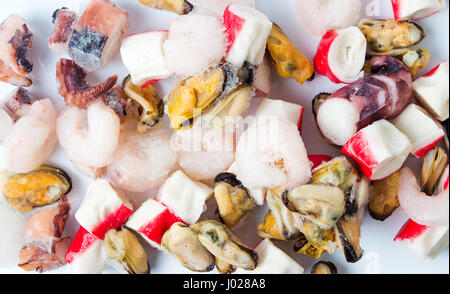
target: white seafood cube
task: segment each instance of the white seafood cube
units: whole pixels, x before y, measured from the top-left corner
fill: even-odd
[[[293,123],[297,126],[300,131],[301,128],[303,115],[304,111],[304,107],[300,105],[280,100],[276,100],[267,98],[261,101],[255,114],[256,118],[261,117],[266,118],[275,117],[279,117]]]
[[[133,212],[132,204],[129,202],[112,187],[108,181],[104,180],[97,180],[90,185],[82,202],[79,208],[75,214],[75,217],[79,224],[92,234],[101,239],[103,239],[106,233],[111,229],[116,229],[122,226]]]
[[[107,265],[108,259],[103,240],[100,239],[91,234],[82,227],[80,227],[69,248],[65,256],[66,261],[68,262],[75,273],[80,274],[96,274],[102,272]]]
[[[262,63],[258,66],[257,66],[254,77],[253,86],[256,92],[256,95],[261,97],[265,97],[269,96],[271,88],[271,73],[270,62],[267,57],[265,57]]]
[[[401,114],[392,121],[395,127],[396,127],[408,137],[413,147],[411,153],[420,159],[439,143],[439,141],[445,137],[444,131],[441,125],[432,118],[430,116],[423,108],[415,104],[410,104]]]
[[[444,61],[428,73],[413,82],[413,88],[421,104],[425,108],[437,119],[441,121],[446,121],[449,117],[449,65],[447,61]]]
[[[246,187],[250,195],[253,199],[256,205],[260,206],[264,205],[264,204],[266,197],[267,190],[263,188],[259,189],[254,189],[248,188]],[[227,172],[236,175],[236,163],[233,163],[229,168]],[[245,183],[242,184],[245,186]],[[240,180],[239,177],[238,180]]]
[[[168,31],[152,31],[154,32],[149,32],[131,35],[125,38],[122,42],[120,50],[122,61],[130,73],[132,82],[137,85],[144,86],[154,81],[164,79],[171,76],[172,72],[165,67],[163,45],[168,37]]]
[[[164,183],[159,190],[157,198],[187,224],[193,224],[197,222],[201,215],[206,209],[206,200],[213,194],[213,189],[201,183],[194,181],[181,171],[175,171]]]
[[[140,234],[149,244],[158,249],[162,250],[161,244],[161,240],[165,232],[176,222],[181,222],[183,221],[179,218],[162,203],[153,199],[149,199],[141,205],[141,206],[129,219],[126,224],[126,226]]]
[[[303,274],[304,270],[302,266],[273,244],[269,239],[264,239],[255,249],[258,255],[258,264],[256,268],[251,271],[238,268],[235,273],[238,274]]]
[[[246,61],[254,65],[258,65],[262,63],[265,54],[266,42],[272,28],[272,22],[261,12],[248,6],[237,4],[231,4],[226,8],[223,16],[223,20],[229,45],[228,51],[226,59],[234,65],[240,67]]]
[[[446,8],[446,0],[391,0],[394,12],[395,20],[417,19],[429,16]]]
[[[343,146],[342,152],[356,160],[365,176],[374,181],[384,179],[402,167],[412,149],[412,145],[407,137],[392,124],[386,120],[379,120],[372,124],[361,130]]]

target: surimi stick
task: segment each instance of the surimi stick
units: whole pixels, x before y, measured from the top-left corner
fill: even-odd
[[[426,17],[434,14],[446,8],[446,0],[391,0],[392,5],[395,19],[397,20],[418,19]]]

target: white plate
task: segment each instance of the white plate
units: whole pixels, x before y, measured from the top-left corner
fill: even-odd
[[[375,221],[367,213],[363,224],[361,245],[365,252],[363,259],[355,264],[348,264],[339,249],[332,256],[324,255],[322,259],[334,262],[341,273],[449,273],[449,262],[448,247],[437,259],[430,261],[420,260],[399,244],[393,242],[393,238],[407,219],[406,214],[399,208],[390,218],[383,222]],[[64,6],[81,11],[89,1],[63,0],[41,1],[15,0],[13,1],[0,1],[0,21],[12,13],[18,13],[28,21],[34,30],[33,51],[34,57],[33,84],[30,90],[34,95],[52,98],[60,112],[64,105],[63,100],[57,92],[55,77],[55,65],[59,57],[47,47],[47,39],[52,29],[51,16],[53,11]],[[311,110],[311,99],[320,92],[330,92],[343,86],[331,84],[325,77],[317,76],[315,80],[302,86],[291,80],[282,79],[274,73],[271,97],[299,103],[306,107],[303,128],[303,135],[309,154],[323,154],[338,155],[338,151],[323,142],[315,125]],[[273,21],[279,24],[297,47],[311,60],[314,55],[319,39],[310,35],[296,20],[291,0],[256,0],[257,8],[265,13]],[[425,28],[428,37],[419,45],[432,51],[432,59],[427,69],[420,71],[424,73],[444,59],[448,59],[449,49],[449,14],[447,10],[417,22]],[[152,30],[166,29],[175,15],[171,13],[153,10],[142,5],[136,0],[113,0],[116,4],[129,12],[131,25],[129,33],[134,33]],[[59,148],[49,161],[68,172],[72,178],[74,188],[69,195],[73,208],[64,233],[73,237],[78,227],[73,215],[83,197],[90,180],[86,179],[75,170]],[[163,254],[152,248],[148,252],[152,273],[190,273],[176,262],[172,257]],[[259,240],[255,232],[257,224],[261,222],[267,207],[256,209],[251,219],[235,233],[250,247],[256,245]],[[90,79],[100,81],[112,74],[118,74],[120,81],[128,74],[118,55],[113,63],[105,69],[89,75]],[[389,0],[367,0],[366,7],[375,7],[376,17],[392,17],[392,11]],[[310,268],[316,261],[304,256],[298,256],[293,252],[292,243],[275,242],[281,248],[300,263],[308,273]],[[160,82],[157,86],[161,94],[167,94],[171,87],[171,82]],[[0,82],[0,98],[11,90],[12,86]],[[133,195],[137,202],[155,194],[153,190],[149,193]],[[9,269],[0,269],[0,273],[24,273],[18,267]],[[71,273],[71,268],[67,265],[50,273]],[[5,168],[3,153],[0,146],[0,169]],[[422,162],[412,158],[408,164],[417,167]],[[211,203],[207,214],[213,214],[215,207]]]

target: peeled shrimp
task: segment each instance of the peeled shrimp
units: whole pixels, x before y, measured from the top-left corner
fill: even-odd
[[[14,125],[12,130],[5,140],[5,149],[7,157],[7,169],[12,172],[19,173],[27,173],[37,168],[47,160],[51,155],[57,142],[56,131],[55,132],[57,114],[55,109],[51,100],[47,99],[43,99],[33,103],[28,113],[19,119]]]
[[[120,132],[120,119],[112,109],[99,101],[89,106],[87,111],[74,106],[67,107],[58,118],[57,123],[57,133],[59,142],[69,159],[76,164],[84,166],[95,167],[101,167],[105,166],[111,162],[115,151],[118,145]],[[87,128],[84,126],[86,118],[87,115]]]
[[[429,196],[419,190],[416,178],[410,169],[405,167],[401,171],[399,182],[399,191],[398,195],[401,207],[405,210],[409,217],[417,223],[428,226],[448,226],[449,218],[449,191],[448,187],[435,196]]]
[[[121,136],[119,146],[116,151],[112,162],[107,168],[107,175],[115,185],[125,190],[133,192],[143,192],[160,186],[168,176],[176,164],[176,153],[170,147],[170,135],[167,130],[161,129],[147,133],[141,134],[135,132],[125,133]]]
[[[306,27],[311,34],[320,36],[330,29],[338,29],[347,27],[356,23],[359,19],[362,6],[362,0],[294,0],[294,4],[295,6],[297,19]]]
[[[268,188],[273,188],[281,186],[294,186],[304,184],[310,180],[311,174],[310,163],[308,159],[306,150],[302,139],[295,124],[277,118],[268,120],[259,120],[242,134],[237,145],[236,152],[236,172],[238,177],[246,187],[253,189]]]
[[[181,169],[189,176],[193,179],[198,181],[214,179],[216,175],[227,170],[234,161],[234,133],[232,125],[223,128],[204,129],[197,126],[185,131],[178,131],[174,138],[178,147],[174,147],[178,152],[178,157],[177,162]]]

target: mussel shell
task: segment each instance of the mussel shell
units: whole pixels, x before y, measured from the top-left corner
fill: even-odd
[[[226,226],[216,221],[203,221],[191,226],[198,234],[198,238],[201,244],[207,248],[209,252],[226,263],[248,270],[252,270],[256,268],[258,260],[258,256],[256,252],[246,247],[228,230]]]
[[[37,169],[25,174],[19,174],[11,173],[6,171],[2,172],[2,183],[1,188],[5,199],[11,206],[20,211],[28,211],[34,208],[51,204],[59,200],[61,196],[69,193],[72,188],[72,182],[68,174],[61,169],[47,165],[42,165]]]
[[[207,272],[213,270],[215,265],[215,261],[213,255],[199,242],[197,234],[194,230],[182,223],[174,223],[171,227],[163,236],[161,244],[165,250],[176,258],[180,264],[192,271],[199,272]]]
[[[355,263],[359,261],[362,257],[363,251],[360,246],[360,234],[361,230],[360,226],[360,222],[357,216],[345,216],[340,219],[335,228],[335,234],[337,238],[337,242],[338,246],[343,252],[348,263]]]
[[[311,274],[338,274],[337,268],[334,264],[330,262],[320,261],[313,266],[311,270]]]
[[[436,184],[439,180],[441,175],[445,168],[448,161],[448,157],[445,151],[442,148],[438,147],[426,154],[423,160],[421,175],[420,184],[422,191],[429,195],[432,195],[435,188]]]

